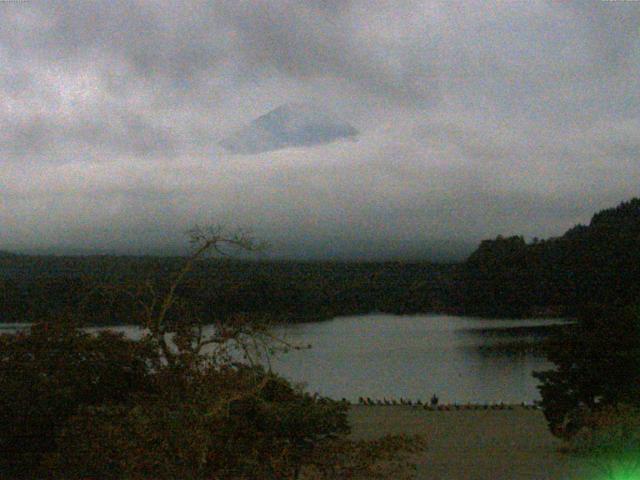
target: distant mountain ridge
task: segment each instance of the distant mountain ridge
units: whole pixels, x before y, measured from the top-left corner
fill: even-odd
[[[358,135],[358,130],[347,122],[338,119],[315,106],[304,103],[286,103],[252,121],[249,125],[242,128],[220,142],[221,146],[230,153],[239,154],[254,154],[278,150],[290,147],[299,147],[320,145],[330,143],[340,139],[351,138]]]

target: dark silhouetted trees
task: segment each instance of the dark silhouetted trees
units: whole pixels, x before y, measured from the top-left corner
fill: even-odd
[[[544,413],[552,432],[560,436],[570,436],[579,430],[583,413],[622,403],[640,406],[640,307],[633,305],[622,307],[594,305],[582,308],[576,324],[568,326],[560,335],[549,340],[546,349],[547,358],[555,364],[555,369],[533,373],[540,382],[539,387]]]
[[[581,305],[597,303],[604,305],[624,305],[635,302],[640,293],[640,207],[640,199],[634,199],[618,206],[595,214],[588,226],[577,225],[560,237],[526,244],[521,236],[483,241],[480,246],[460,268],[461,295],[458,300],[464,307],[465,312],[474,314],[523,316],[533,312],[554,310],[559,314],[573,315]]]

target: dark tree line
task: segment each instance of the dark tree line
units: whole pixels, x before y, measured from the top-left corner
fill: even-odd
[[[595,214],[588,226],[578,225],[560,237],[526,243],[523,237],[501,237],[484,241],[462,264],[435,264],[427,262],[356,262],[236,261],[209,259],[198,263],[188,281],[181,285],[181,294],[200,309],[199,315],[212,320],[233,311],[268,316],[284,321],[322,320],[338,315],[361,314],[377,311],[397,314],[439,312],[494,316],[574,315],[581,304],[592,303],[626,305],[640,295],[640,199],[634,199]],[[149,280],[163,288],[163,282],[182,262],[181,258],[95,256],[85,257],[23,256],[0,254],[0,322],[30,321],[90,302],[93,323],[130,323],[130,299],[120,296],[94,293],[97,285],[109,284],[139,289]]]
[[[375,311],[403,314],[442,310],[450,304],[448,283],[454,266],[423,263],[390,262],[382,263],[347,262],[249,262],[209,259],[198,263],[189,278],[179,287],[181,296],[197,309],[200,317],[211,320],[238,312],[291,322],[328,319],[338,315],[360,314]],[[142,289],[150,281],[161,290],[167,288],[169,278],[181,260],[176,258],[90,257],[85,258],[17,257],[9,259],[0,259],[0,321],[7,322],[35,321],[71,309],[76,313],[80,309],[88,316],[86,320],[95,324],[131,323],[130,317],[136,298],[123,293]]]
[[[463,265],[460,276],[461,292],[459,300],[467,313],[494,315],[525,315],[535,312],[553,311],[572,316],[585,304],[624,305],[635,302],[640,292],[640,199],[634,199],[618,206],[595,214],[588,226],[578,225],[559,237],[527,244],[522,237],[517,236],[484,241]]]

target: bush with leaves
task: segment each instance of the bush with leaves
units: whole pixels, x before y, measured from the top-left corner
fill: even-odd
[[[556,369],[533,373],[540,382],[539,389],[542,398],[541,405],[552,433],[560,437],[569,438],[581,428],[585,412],[594,412],[606,406],[622,403],[640,405],[640,308],[636,306],[615,307],[592,306],[583,308],[576,324],[569,327],[556,338],[550,339],[546,347],[547,358],[556,365]]]
[[[284,380],[263,371],[244,368],[206,375],[208,382],[197,381],[191,391],[183,391],[179,399],[174,391],[130,405],[115,405],[85,408],[71,420],[59,439],[58,451],[48,456],[45,465],[53,479],[171,479],[175,478],[232,480],[253,479],[299,479],[316,480],[412,478],[414,467],[409,456],[424,449],[424,442],[420,437],[389,436],[373,441],[355,441],[348,438],[347,404],[312,396],[295,390]]]
[[[68,418],[76,414],[80,406],[99,405],[110,402],[123,402],[135,393],[151,392],[152,386],[148,367],[158,359],[155,353],[144,342],[135,342],[113,332],[102,332],[96,336],[84,332],[71,323],[62,322],[34,324],[29,331],[0,336],[0,455],[0,478],[35,478],[42,455],[55,450],[55,439]]]
[[[192,479],[295,478],[304,464],[308,463],[316,447],[348,433],[345,404],[316,397],[295,390],[284,380],[259,368],[231,367],[204,371],[187,384],[180,378],[177,385],[172,372],[164,373],[161,382],[165,389],[158,394],[130,404],[86,408],[73,418],[59,438],[58,450],[47,459],[47,467],[59,478],[187,478]]]
[[[260,351],[268,354],[280,348],[297,348],[271,336],[267,325],[242,315],[234,315],[208,327],[180,296],[178,288],[195,263],[209,250],[224,252],[224,246],[252,249],[254,243],[242,236],[225,237],[220,231],[195,229],[192,233],[196,251],[161,291],[149,283],[131,296],[139,311],[137,317],[148,333],[138,342],[129,342],[147,356],[122,357],[133,362],[133,370],[139,378],[118,377],[121,359],[97,355],[107,370],[91,395],[65,387],[50,389],[49,402],[70,406],[58,417],[47,444],[30,463],[39,463],[49,478],[72,479],[226,479],[371,478],[378,464],[404,470],[401,453],[418,450],[422,444],[397,437],[389,437],[373,443],[348,440],[347,404],[304,393],[259,364],[256,357]],[[95,371],[92,363],[80,363],[77,371],[67,373],[83,385]],[[47,343],[43,349],[45,356],[68,355],[73,349]],[[37,377],[50,367],[43,362],[32,364],[28,354],[26,362]],[[75,329],[67,334],[99,344],[106,333],[96,339]],[[111,388],[124,384],[120,396],[110,395]],[[28,386],[21,384],[16,387],[26,401]],[[81,359],[93,358],[96,354],[88,347]],[[10,367],[13,360],[7,357],[6,366]]]

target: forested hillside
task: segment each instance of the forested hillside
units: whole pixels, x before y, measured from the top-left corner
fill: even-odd
[[[423,263],[388,262],[382,263],[346,262],[256,262],[210,259],[199,262],[180,288],[179,294],[204,318],[212,319],[234,313],[261,315],[280,321],[302,321],[326,319],[335,316],[379,311],[398,313],[412,313],[442,310],[452,303],[449,295],[454,266]],[[21,256],[12,258],[0,258],[0,319],[5,322],[31,321],[35,319],[58,314],[81,304],[85,305],[86,319],[93,323],[128,323],[136,296],[143,292],[149,293],[148,286],[152,284],[157,293],[163,291],[184,262],[183,258],[129,257],[50,257]]]
[[[640,291],[640,199],[636,198],[613,208],[596,213],[588,226],[579,225],[569,230],[561,237],[538,241],[527,244],[522,237],[499,238],[484,241],[465,263],[462,270],[460,282],[463,287],[459,299],[467,313],[513,315],[549,311],[572,313],[579,306],[587,303],[610,304],[628,304],[636,300]]]
[[[518,236],[483,241],[475,252],[462,264],[437,264],[426,262],[347,262],[245,261],[210,259],[200,262],[178,292],[205,318],[215,318],[235,312],[268,316],[278,321],[301,321],[325,319],[333,316],[373,312],[404,313],[445,312],[495,316],[573,315],[577,307],[589,303],[624,305],[633,302],[640,293],[640,199],[634,199],[594,215],[588,226],[578,225],[560,237],[528,243]],[[69,257],[14,255],[3,253],[0,258],[0,322],[17,322],[57,315],[82,303],[89,322],[97,323],[127,323],[131,315],[133,292],[145,291],[151,283],[160,292],[184,262],[183,258],[103,256]]]

